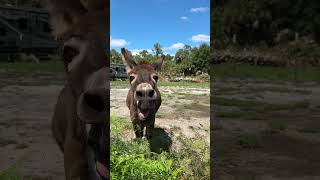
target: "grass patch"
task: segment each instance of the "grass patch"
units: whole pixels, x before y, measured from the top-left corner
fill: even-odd
[[[297,81],[301,82],[306,81],[320,81],[320,67],[296,68],[283,68],[275,67],[257,66],[253,66],[242,64],[221,64],[219,65],[213,65],[211,70],[212,74],[212,77],[227,78],[229,77],[234,78],[250,78],[263,79],[277,81]]]
[[[283,122],[280,120],[281,121],[277,120],[274,120],[269,123],[269,127],[270,127],[272,131],[283,131],[287,129],[287,124]]]
[[[189,92],[177,92],[173,94],[178,95],[178,99],[189,99],[193,100],[201,98],[203,99],[204,98],[209,97],[209,94],[203,93],[198,94],[194,94]]]
[[[297,109],[307,109],[310,107],[310,103],[306,100],[301,101],[293,103],[285,104],[269,104],[265,102],[248,100],[244,100],[232,98],[216,97],[214,97],[213,102],[214,105],[229,106],[235,106],[240,108],[241,109],[246,111],[251,110],[261,113],[268,111],[288,110]]]
[[[16,141],[11,139],[7,139],[0,137],[0,146],[6,146],[12,144],[17,144],[17,142]]]
[[[3,76],[16,76],[20,75],[29,76],[46,75],[50,75],[54,73],[64,73],[64,66],[62,61],[48,61],[46,62],[42,62],[38,64],[34,63],[23,62],[11,63],[1,63],[0,70],[0,75]]]
[[[262,116],[262,114],[256,112],[250,111],[245,112],[243,111],[235,111],[233,112],[218,112],[216,113],[217,117],[224,118],[239,118],[249,120],[259,120],[263,119]]]
[[[247,107],[251,107],[256,106],[262,104],[256,101],[243,100],[232,98],[216,97],[214,97],[213,100],[213,104],[217,105],[226,106],[230,106]]]
[[[210,83],[208,82],[203,83],[189,82],[179,81],[181,82],[175,82],[159,81],[158,86],[161,87],[161,86],[166,87],[182,87],[199,88],[209,88]],[[126,80],[122,80],[124,81],[117,80],[119,81],[111,81],[111,84],[110,84],[112,88],[129,88],[129,82]]]
[[[14,122],[10,121],[3,121],[5,122],[0,122],[0,126],[4,126],[4,127],[8,128],[14,125]]]
[[[21,180],[22,178],[22,174],[21,176],[20,171],[22,167],[22,161],[17,161],[17,162],[7,169],[1,172],[0,173],[0,180]]]
[[[188,82],[184,81],[176,82],[160,81],[159,84],[160,88],[162,86],[169,86],[180,87],[184,87],[201,88],[210,88],[210,83],[208,82],[199,83],[195,82]]]
[[[183,144],[180,149],[171,149],[170,152],[164,151],[157,153],[152,152],[150,149],[150,145],[148,141],[144,139],[137,139],[126,141],[123,140],[122,133],[127,130],[133,131],[129,122],[113,115],[111,117],[111,179],[187,179],[209,179],[209,146],[203,139],[205,138],[201,137],[191,139],[180,136],[179,141]]]
[[[255,92],[262,92],[267,91],[281,93],[291,93],[306,94],[310,94],[313,92],[309,90],[293,89],[292,89],[284,87],[263,87],[257,88],[253,87],[249,89],[250,91]]]
[[[318,129],[313,128],[309,127],[310,128],[301,128],[297,129],[298,132],[307,133],[313,134],[318,133],[320,132]]]
[[[211,126],[211,130],[215,131],[216,130],[222,130],[223,128],[224,127],[220,124],[214,124]]]
[[[191,110],[196,108],[194,107],[200,107],[198,106],[202,107],[203,106],[196,102],[192,102],[194,103],[186,104],[172,105],[172,108],[177,108],[175,109],[182,110],[186,109]]]
[[[48,61],[46,62],[42,62],[38,64],[34,63],[27,62],[5,63],[0,63],[0,87],[11,85],[42,85],[55,84],[60,85],[64,83],[64,67],[62,61]]]
[[[260,135],[255,133],[245,133],[247,134],[242,134],[237,137],[237,145],[238,143],[241,147],[246,148],[252,149],[253,148],[258,148],[262,147],[262,139]]]
[[[17,145],[16,144],[16,149],[24,149],[29,147],[28,144],[22,143]]]

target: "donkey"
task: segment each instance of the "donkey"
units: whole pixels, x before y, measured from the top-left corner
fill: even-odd
[[[63,43],[63,59],[66,75],[66,82],[58,97],[53,116],[52,123],[52,130],[53,136],[64,155],[64,162],[65,176],[67,180],[76,179],[94,180],[105,179],[109,179],[109,163],[110,159],[109,154],[109,106],[108,93],[110,89],[107,85],[108,76],[107,63],[109,56],[105,55],[108,49],[109,41],[108,28],[109,20],[108,16],[110,11],[109,2],[105,0],[97,1],[89,1],[88,5],[84,6],[79,0],[48,0],[48,7],[50,15],[50,20],[53,31],[53,35]]]
[[[156,72],[161,68],[165,56],[163,55],[154,63],[149,63],[143,60],[136,64],[132,58],[128,56],[126,51],[123,47],[121,50],[123,60],[126,65],[127,73],[129,77],[130,86],[131,86],[127,95],[126,104],[130,111],[130,117],[133,124],[134,131],[137,138],[143,138],[143,132],[145,126],[146,128],[146,135],[147,139],[152,138],[155,120],[155,116],[161,104],[161,96],[159,91],[157,87],[157,82],[159,78]]]

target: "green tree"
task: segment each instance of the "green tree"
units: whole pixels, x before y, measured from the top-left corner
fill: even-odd
[[[178,64],[183,62],[188,61],[190,60],[191,50],[192,52],[192,47],[188,45],[185,45],[183,49],[180,49],[176,52],[175,57],[175,62]]]
[[[139,52],[140,56],[144,59],[148,59],[147,58],[149,54],[147,50],[143,50]]]
[[[157,57],[162,54],[163,54],[163,51],[161,46],[160,43],[155,43],[157,44],[154,44],[153,52],[155,53],[156,57]]]
[[[210,53],[210,49],[209,45],[204,43],[205,44],[200,45],[199,48],[196,47],[192,49],[191,58],[191,64],[193,65],[194,71],[195,71],[208,72],[210,64],[210,58],[209,60]],[[192,72],[194,73],[196,72]]]
[[[110,56],[111,62],[112,63],[121,63],[119,64],[123,63],[121,59],[121,57],[120,53],[118,53],[115,49],[111,49],[110,54],[111,58]]]

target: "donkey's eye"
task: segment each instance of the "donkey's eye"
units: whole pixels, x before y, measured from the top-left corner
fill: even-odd
[[[73,59],[73,58],[79,54],[79,51],[76,49],[72,47],[68,46],[64,46],[63,51],[63,59],[65,62],[69,64]]]
[[[129,78],[129,81],[132,82],[135,78],[136,77],[131,75]]]
[[[155,79],[153,80],[157,82],[159,77],[156,75],[155,75],[151,78]]]

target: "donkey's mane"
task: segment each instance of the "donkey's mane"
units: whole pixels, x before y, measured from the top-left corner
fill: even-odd
[[[138,73],[136,72],[142,69],[148,70],[150,71],[154,71],[154,68],[151,63],[145,60],[141,59],[137,61],[137,66],[131,71],[134,73]]]
[[[139,65],[149,64],[147,65],[151,64],[147,61],[143,59],[141,59],[138,61],[138,65]]]

